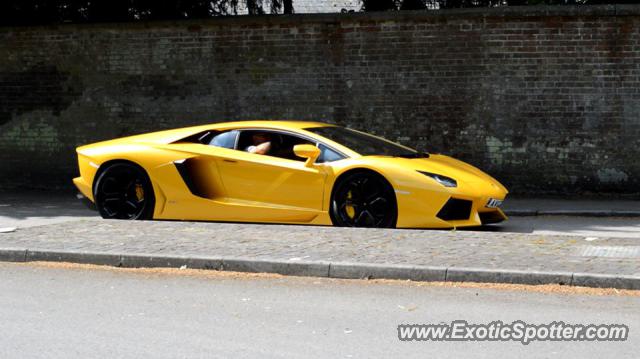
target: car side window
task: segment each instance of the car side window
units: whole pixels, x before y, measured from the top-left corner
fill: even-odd
[[[304,138],[275,131],[265,130],[242,130],[238,140],[237,150],[248,151],[253,147],[265,142],[269,143],[268,149],[262,155],[270,156],[297,161],[305,161],[306,159],[296,156],[293,150],[295,145],[304,144],[311,144],[315,146],[315,142],[310,141]]]
[[[321,143],[317,146],[321,151],[316,163],[322,163],[331,162],[343,159],[346,157],[331,149],[325,145]]]
[[[236,141],[239,131],[235,130],[225,132],[221,133],[214,136],[209,143],[209,145],[213,146],[226,148],[231,149],[235,148]]]

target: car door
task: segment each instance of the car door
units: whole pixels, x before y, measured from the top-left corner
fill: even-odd
[[[218,165],[228,199],[249,203],[259,206],[288,207],[293,210],[322,210],[326,174],[324,166],[305,167],[304,159],[296,158],[292,154],[292,148],[295,143],[314,143],[293,134],[264,129],[240,130],[240,138],[236,146],[236,150],[219,152],[217,157]],[[278,153],[264,154],[251,153],[244,150],[245,146],[242,139],[250,135],[250,131],[260,131],[284,138],[287,144],[282,144],[283,148],[278,149]]]

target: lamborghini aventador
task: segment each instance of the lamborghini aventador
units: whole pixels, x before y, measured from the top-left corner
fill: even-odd
[[[102,217],[114,219],[156,219],[286,223],[364,227],[409,228],[448,228],[496,223],[507,219],[500,207],[507,193],[506,188],[490,176],[473,166],[445,155],[424,153],[373,135],[340,126],[316,122],[280,121],[246,121],[214,124],[150,133],[77,147],[80,176],[72,180],[82,195],[93,203]]]

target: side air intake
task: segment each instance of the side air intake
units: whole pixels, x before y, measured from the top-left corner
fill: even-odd
[[[468,220],[471,214],[472,202],[467,200],[458,199],[450,198],[438,213],[437,216],[439,218],[446,221],[455,220]]]

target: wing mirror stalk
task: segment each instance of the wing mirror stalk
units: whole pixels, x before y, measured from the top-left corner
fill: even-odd
[[[306,158],[305,167],[312,167],[315,162],[320,155],[320,149],[314,145],[306,144],[299,145],[295,145],[293,149],[295,155],[299,157]]]

